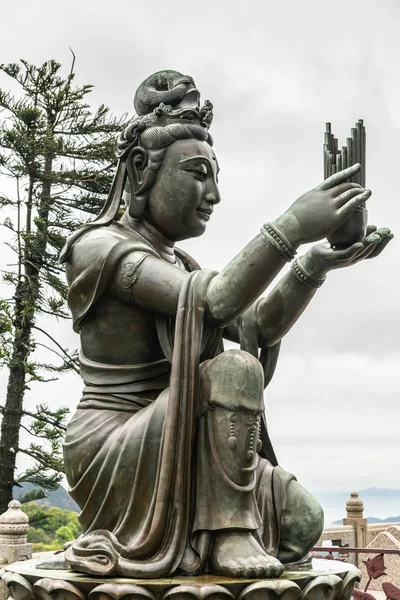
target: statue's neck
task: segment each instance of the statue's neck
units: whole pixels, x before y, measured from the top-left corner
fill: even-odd
[[[135,231],[145,238],[159,253],[163,259],[173,264],[177,263],[174,248],[174,242],[168,239],[151,224],[144,219],[134,219],[125,213],[119,222],[123,225]]]

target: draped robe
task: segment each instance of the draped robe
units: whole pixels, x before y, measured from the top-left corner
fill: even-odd
[[[97,361],[81,353],[81,373],[85,382],[83,397],[68,428],[64,447],[65,465],[71,495],[81,508],[80,519],[84,534],[65,554],[72,568],[95,574],[158,578],[172,574],[182,562],[190,565],[191,572],[200,572],[205,569],[210,540],[209,532],[193,532],[194,488],[197,455],[193,444],[196,431],[196,409],[199,391],[199,366],[202,361],[216,356],[221,350],[222,329],[204,327],[204,301],[207,285],[216,272],[203,270],[185,253],[177,251],[180,261],[190,273],[180,293],[176,320],[154,315],[158,340],[164,356],[148,363],[127,364]],[[114,274],[121,260],[127,255],[138,256],[138,264],[146,255],[159,256],[156,249],[139,234],[114,223],[85,233],[74,245],[67,263],[68,297],[75,331],[94,326],[101,330],[102,322],[94,319],[100,303],[107,303]],[[279,519],[285,505],[285,488],[293,476],[278,468],[264,423],[262,430],[263,445],[255,492],[263,525],[264,545],[270,554],[277,555],[279,543]],[[242,317],[240,330],[241,344],[247,350],[258,355],[253,317],[249,311]],[[260,359],[264,367],[266,384],[271,379],[279,348],[261,352]],[[121,310],[134,314],[135,307],[127,303]]]

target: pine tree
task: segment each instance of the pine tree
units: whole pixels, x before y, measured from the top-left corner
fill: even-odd
[[[66,302],[67,286],[57,257],[66,238],[82,221],[99,212],[110,186],[114,165],[113,145],[115,136],[125,125],[125,116],[117,120],[103,104],[93,113],[85,100],[93,85],[74,86],[74,56],[70,73],[64,78],[60,75],[61,65],[52,59],[38,68],[23,60],[18,64],[0,65],[0,71],[13,81],[9,83],[20,92],[17,97],[0,89],[0,181],[12,190],[9,194],[0,194],[0,207],[5,217],[3,224],[10,232],[8,243],[15,256],[15,261],[3,274],[3,279],[12,289],[11,297],[0,299],[0,363],[9,369],[8,385],[4,403],[0,408],[2,416],[0,446],[0,514],[5,511],[12,496],[12,488],[20,482],[30,482],[45,490],[55,489],[61,480],[63,468],[61,446],[68,411],[65,407],[52,412],[47,405],[39,405],[34,412],[25,411],[23,403],[25,392],[33,385],[52,380],[62,373],[77,369],[77,354],[64,348],[49,331],[49,327],[40,327],[42,315],[59,319],[69,318]],[[21,452],[33,459],[32,467],[16,476],[16,456]],[[37,355],[39,344],[56,356],[56,364],[39,362]],[[20,447],[20,428],[26,428],[35,440],[26,447]],[[40,496],[40,492],[31,494],[30,500]]]

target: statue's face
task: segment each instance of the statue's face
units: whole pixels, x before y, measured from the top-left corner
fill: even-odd
[[[215,155],[208,143],[192,139],[177,141],[169,146],[157,174],[156,182],[150,190],[147,211],[149,221],[170,240],[175,241],[200,236],[204,231],[213,211],[214,205],[220,201],[220,197],[217,184],[218,167]]]

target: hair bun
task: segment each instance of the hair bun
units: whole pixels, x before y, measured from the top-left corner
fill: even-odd
[[[191,77],[172,70],[163,70],[155,73],[148,77],[137,89],[134,100],[134,106],[136,113],[140,116],[146,115],[150,113],[162,103],[173,107],[179,104],[190,89],[195,88],[194,80]]]

